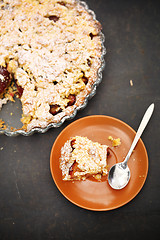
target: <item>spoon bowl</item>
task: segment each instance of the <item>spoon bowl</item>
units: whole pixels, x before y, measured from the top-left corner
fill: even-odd
[[[117,189],[121,189],[125,187],[128,183],[130,179],[130,170],[128,166],[126,165],[125,167],[123,163],[119,163],[114,165],[113,165],[110,170],[108,178],[109,183],[112,188]]]
[[[154,109],[154,104],[152,103],[148,108],[144,115],[144,116],[141,122],[134,139],[129,151],[124,161],[116,164],[113,166],[111,168],[108,175],[108,182],[110,186],[114,189],[120,190],[121,189],[125,187],[128,183],[130,179],[130,170],[128,166],[127,167],[127,163],[134,149],[142,134],[150,119]]]

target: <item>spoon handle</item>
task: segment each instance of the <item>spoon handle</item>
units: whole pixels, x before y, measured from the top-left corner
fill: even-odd
[[[132,153],[132,152],[134,149],[144,130],[150,119],[154,109],[154,103],[152,103],[148,108],[146,111],[140,124],[134,139],[129,151],[124,161],[123,162],[124,165],[126,165]]]

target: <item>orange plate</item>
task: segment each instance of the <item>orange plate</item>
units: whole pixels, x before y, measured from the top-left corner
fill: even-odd
[[[87,136],[90,140],[100,142],[98,143],[109,145],[112,151],[108,159],[109,168],[117,161],[115,156],[117,156],[118,161],[123,161],[130,147],[132,142],[135,135],[135,131],[129,126],[125,123],[115,118],[101,115],[96,115],[92,116],[85,117],[75,121],[66,127],[59,135],[55,141],[52,148],[50,158],[50,165],[52,176],[56,185],[61,193],[70,201],[76,205],[83,208],[90,210],[98,211],[102,211],[114,209],[124,205],[134,198],[142,188],[145,182],[147,176],[148,168],[148,159],[147,152],[143,143],[141,139],[139,141],[128,163],[129,167],[131,171],[131,178],[129,183],[124,189],[120,190],[113,190],[109,185],[107,180],[99,182],[93,181],[92,179],[88,179],[84,181],[63,181],[61,171],[59,167],[59,161],[61,149],[64,144],[70,137],[77,136]],[[121,138],[121,145],[113,148],[110,140],[108,140],[108,136],[112,136],[114,138]]]

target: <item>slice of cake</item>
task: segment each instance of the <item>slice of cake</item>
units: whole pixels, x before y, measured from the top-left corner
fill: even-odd
[[[86,137],[76,136],[67,141],[64,145],[61,150],[60,164],[60,168],[62,171],[62,176],[63,180],[84,180],[89,177],[91,176],[95,178],[97,180],[101,180],[101,177],[107,175],[108,171],[107,170],[107,152],[108,146],[106,145],[102,145],[97,142],[94,142],[90,140]]]

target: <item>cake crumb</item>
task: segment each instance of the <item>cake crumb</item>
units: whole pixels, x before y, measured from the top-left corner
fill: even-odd
[[[130,85],[132,88],[133,84],[133,80],[130,80]]]
[[[113,137],[111,136],[109,136],[108,139],[109,140],[113,141]]]
[[[3,130],[7,129],[7,126],[6,126],[4,121],[1,119],[0,120],[0,128]]]
[[[113,147],[118,146],[122,143],[121,142],[120,138],[116,138],[118,139],[113,139],[112,144]]]
[[[115,147],[119,146],[121,143],[121,139],[119,138],[114,139],[111,135],[110,137],[109,135],[108,140],[112,141],[112,146]]]

